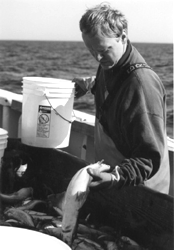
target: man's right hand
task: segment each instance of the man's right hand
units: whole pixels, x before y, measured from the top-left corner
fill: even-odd
[[[84,78],[75,78],[71,81],[74,82],[75,82],[75,98],[79,98],[84,95],[85,95],[88,90],[86,89],[85,80]]]

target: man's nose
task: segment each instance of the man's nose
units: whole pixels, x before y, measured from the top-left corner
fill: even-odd
[[[100,62],[100,60],[101,60],[103,56],[99,53],[95,53],[97,54],[95,56],[97,61]]]

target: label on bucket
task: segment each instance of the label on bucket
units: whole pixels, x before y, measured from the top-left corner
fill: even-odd
[[[37,130],[37,135],[35,136],[45,138],[49,138],[50,129],[51,115],[51,108],[52,107],[48,106],[39,105],[38,112]]]

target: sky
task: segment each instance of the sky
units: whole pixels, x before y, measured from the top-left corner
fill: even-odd
[[[79,20],[86,10],[86,9],[94,6],[104,1],[102,0],[0,0],[0,39],[7,40],[41,40],[82,41],[81,34],[79,27]],[[131,42],[141,42],[164,43],[173,43],[174,11],[173,0],[108,0],[107,2],[117,9],[124,13],[128,20],[128,35]]]

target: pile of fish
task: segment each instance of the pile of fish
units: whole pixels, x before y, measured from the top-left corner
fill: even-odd
[[[0,214],[0,225],[25,228],[53,236],[65,242],[74,250],[120,250],[128,250],[132,249],[139,250],[144,250],[144,248],[138,245],[138,244],[127,237],[119,235],[113,228],[105,225],[98,227],[89,223],[88,218],[84,219],[79,218],[79,212],[85,201],[89,192],[89,188],[88,188],[91,178],[86,171],[87,167],[85,167],[77,172],[72,179],[69,184],[66,192],[48,195],[45,200],[37,200],[33,195],[33,188],[29,187],[22,188],[18,191],[11,194],[4,194],[0,193],[0,205],[1,209]],[[98,164],[93,164],[91,167],[95,168]]]

